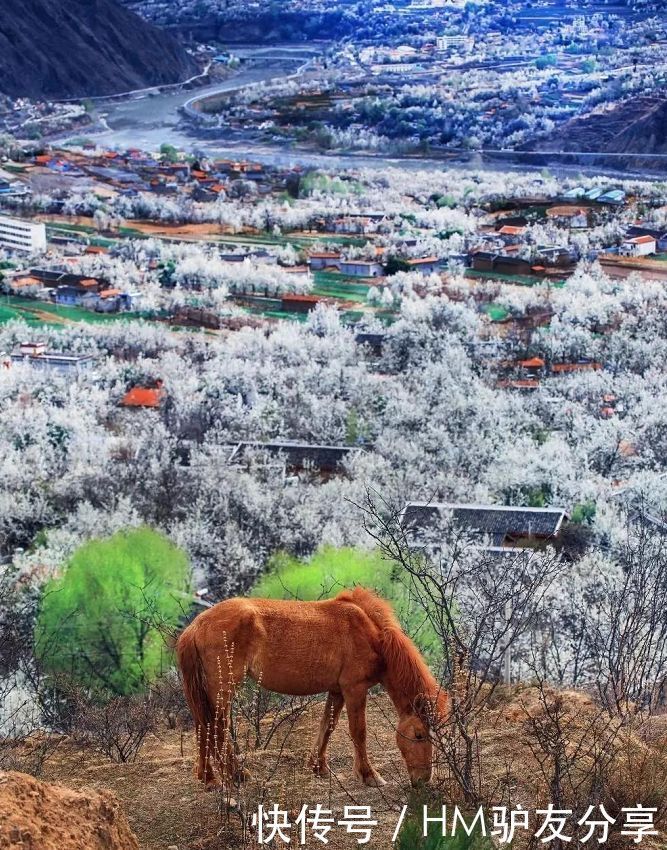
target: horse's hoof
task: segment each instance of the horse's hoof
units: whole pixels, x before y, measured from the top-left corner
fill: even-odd
[[[328,763],[322,763],[316,762],[311,764],[311,768],[315,776],[324,779],[329,778],[331,771]]]
[[[361,781],[367,786],[372,787],[381,787],[387,784],[380,774],[374,771],[372,773],[365,776],[360,776]]]

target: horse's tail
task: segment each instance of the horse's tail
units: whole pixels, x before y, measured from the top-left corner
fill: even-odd
[[[206,676],[203,664],[196,645],[193,625],[189,625],[181,634],[176,645],[177,658],[182,677],[185,696],[196,726],[201,729],[207,728],[213,718],[206,687]]]

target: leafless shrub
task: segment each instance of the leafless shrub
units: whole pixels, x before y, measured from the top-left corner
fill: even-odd
[[[170,670],[152,685],[150,691],[151,697],[156,714],[163,719],[168,729],[186,729],[191,727],[192,721],[185,697],[182,684],[176,670]]]
[[[158,723],[156,708],[149,694],[143,695],[115,697],[108,701],[98,701],[79,691],[76,696],[72,729],[72,737],[79,743],[93,748],[117,763],[123,763],[135,761],[147,736],[157,731]]]
[[[369,491],[363,506],[365,527],[385,557],[403,568],[411,593],[421,606],[442,647],[443,664],[440,674],[450,693],[450,718],[436,733],[438,749],[466,804],[476,808],[482,803],[480,756],[477,722],[503,678],[503,664],[510,647],[528,632],[550,586],[563,569],[562,561],[553,550],[511,550],[502,554],[477,547],[456,527],[434,529],[432,535],[415,541],[412,530],[403,523],[400,510]]]

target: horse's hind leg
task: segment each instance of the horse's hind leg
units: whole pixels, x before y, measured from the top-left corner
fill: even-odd
[[[377,787],[387,783],[369,762],[366,743],[367,738],[366,729],[366,712],[367,690],[364,686],[357,686],[343,692],[348,718],[350,732],[355,752],[354,773],[365,785]]]
[[[241,767],[234,747],[234,743],[232,739],[231,712],[234,691],[229,689],[219,691],[216,700],[214,735],[214,757],[222,777],[229,777],[237,781],[247,778]]]
[[[215,711],[215,718],[213,726],[213,750],[214,758],[221,775],[229,777],[236,781],[243,781],[249,778],[248,772],[243,769],[239,761],[235,748],[232,733],[231,715],[233,699],[236,689],[243,679],[244,671],[242,665],[232,662],[229,666],[228,682],[220,681],[214,701]]]
[[[326,755],[328,743],[338,721],[344,702],[342,693],[329,692],[326,701],[317,739],[314,745],[309,758],[309,765],[317,776],[327,777],[330,771]]]
[[[200,726],[197,730],[198,752],[197,777],[199,781],[203,782],[207,788],[215,786],[215,776],[213,768],[213,724],[210,723],[204,726]]]

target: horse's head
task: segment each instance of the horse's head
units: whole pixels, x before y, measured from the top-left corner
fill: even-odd
[[[445,720],[448,710],[448,694],[444,691],[440,691],[429,698],[423,697],[416,700],[412,709],[400,717],[397,729],[397,744],[406,764],[412,786],[430,781],[432,774],[433,750],[433,736],[438,724]]]
[[[430,782],[432,771],[433,747],[429,727],[416,712],[405,715],[401,718],[397,728],[397,744],[407,767],[411,783],[413,787],[425,782]]]

